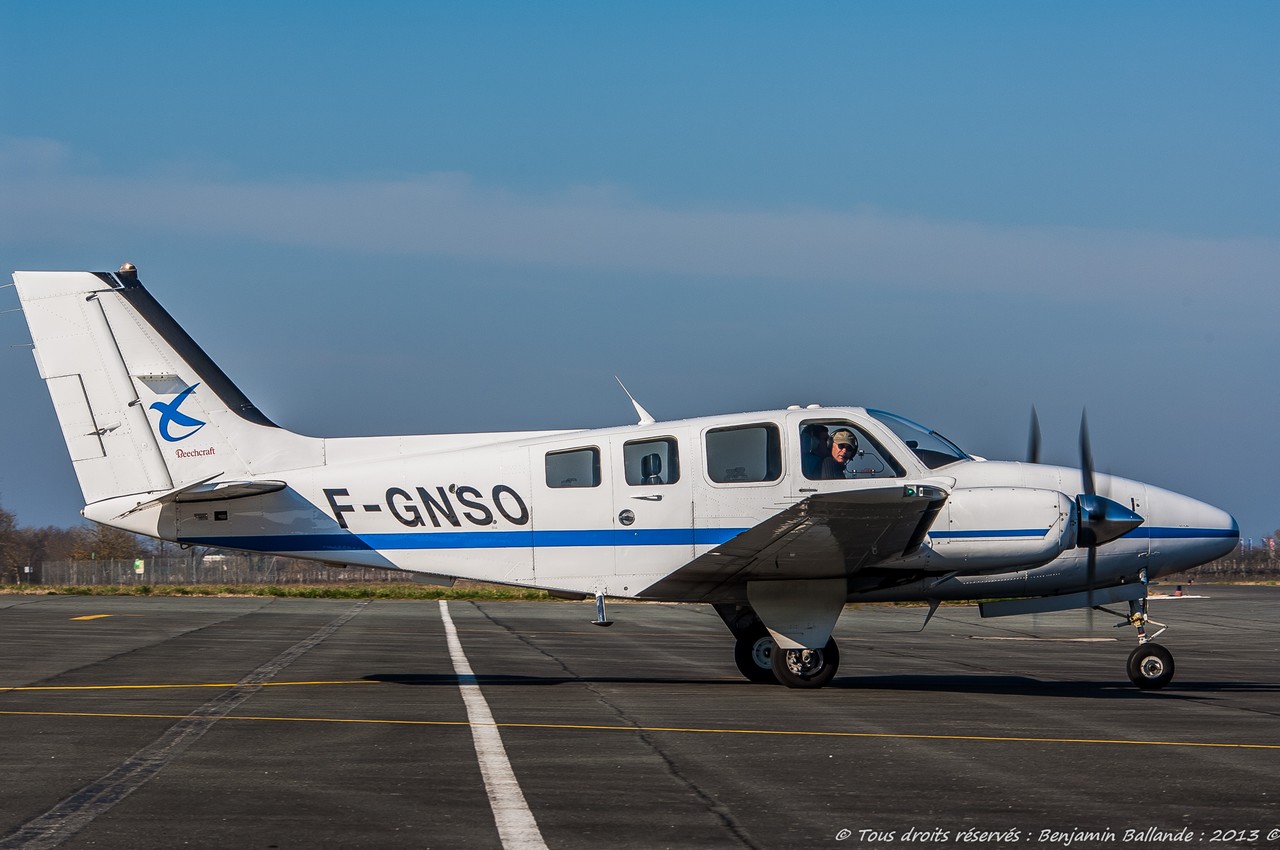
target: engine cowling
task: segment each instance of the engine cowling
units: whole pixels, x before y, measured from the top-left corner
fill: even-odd
[[[979,487],[955,489],[927,534],[929,568],[970,572],[1017,568],[1030,568],[1044,564],[1075,545],[1076,521],[1075,502],[1064,493],[1048,489],[1017,487]]]

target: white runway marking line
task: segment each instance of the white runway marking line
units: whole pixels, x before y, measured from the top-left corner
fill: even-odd
[[[502,743],[498,728],[464,652],[445,600],[438,600],[450,655],[466,709],[482,776],[503,847],[507,850],[546,850],[546,845],[516,779]]]

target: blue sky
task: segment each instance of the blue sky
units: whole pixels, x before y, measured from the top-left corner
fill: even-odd
[[[1098,468],[1185,492],[1230,509],[1253,537],[1280,528],[1277,376],[1280,305],[1280,4],[1256,3],[569,4],[464,3],[99,4],[56,2],[0,5],[0,258],[8,269],[139,266],[144,282],[272,419],[321,435],[594,426],[633,421],[614,373],[661,419],[814,402],[881,406],[929,423],[979,455],[1021,457],[1032,403],[1044,422],[1046,460],[1074,463],[1080,409],[1088,407]],[[28,525],[74,523],[80,500],[47,397],[21,344],[29,338],[19,316],[0,316],[0,377],[7,401],[0,419],[0,501]],[[11,290],[1,290],[0,309],[17,306]]]

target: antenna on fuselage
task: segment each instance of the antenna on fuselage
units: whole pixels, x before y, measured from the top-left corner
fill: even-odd
[[[643,425],[652,424],[656,422],[655,418],[646,410],[642,407],[621,381],[619,377],[615,375],[615,381],[616,379],[633,406],[639,418],[638,424]]]

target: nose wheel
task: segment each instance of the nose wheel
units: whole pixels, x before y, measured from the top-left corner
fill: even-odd
[[[1139,646],[1130,654],[1127,664],[1127,672],[1131,681],[1140,689],[1159,689],[1168,684],[1173,678],[1175,669],[1173,656],[1166,648],[1158,644],[1149,642]]]

